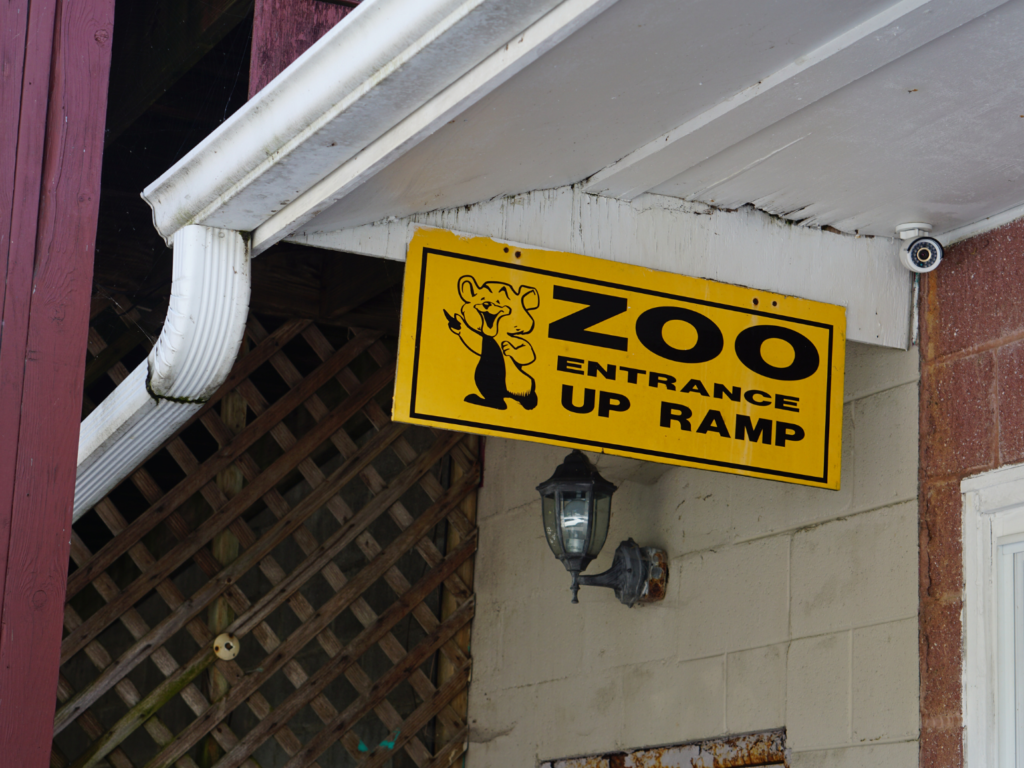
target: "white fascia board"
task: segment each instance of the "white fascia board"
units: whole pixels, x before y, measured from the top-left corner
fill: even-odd
[[[261,225],[507,44],[511,45],[531,25],[562,4],[557,0],[375,0],[360,5],[198,146],[142,193],[153,209],[156,229],[166,238],[188,223],[251,232]],[[578,19],[583,23],[615,0],[573,0],[589,10]],[[513,56],[505,79],[533,59]],[[477,99],[504,80],[490,72],[490,88],[476,92]],[[428,130],[417,131],[420,139],[437,125],[433,122]],[[402,152],[416,143],[403,142]],[[473,102],[462,100],[462,110]]]
[[[254,230],[252,241],[253,254],[257,255],[313,219],[317,215],[356,189],[365,181],[411,149],[436,130],[453,119],[614,3],[617,0],[566,0],[441,92],[276,213]]]
[[[629,202],[585,193],[578,185],[499,198],[476,204],[330,232],[303,232],[289,238],[289,242],[403,261],[415,229],[427,226],[529,246],[574,253],[765,290],[847,307],[847,339],[894,348],[908,348],[912,279],[899,263],[897,240],[837,234],[795,225],[751,208],[730,212],[649,193]]]
[[[1024,218],[1024,204],[964,226],[935,235],[945,248],[962,241],[1005,226],[1018,220]]]
[[[74,521],[91,508],[196,412],[226,379],[240,348],[248,310],[251,283],[248,245],[239,233],[192,225],[176,232],[173,241],[173,280],[168,315],[159,337],[147,360],[141,363],[81,424],[73,517]]]
[[[877,14],[799,58],[767,77],[653,140],[591,177],[584,187],[587,192],[629,200],[654,188],[775,123],[985,13],[1004,4],[1008,0],[973,0],[969,2],[949,2],[945,0],[900,0]]]

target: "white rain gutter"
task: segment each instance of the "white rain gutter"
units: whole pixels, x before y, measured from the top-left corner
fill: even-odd
[[[202,406],[228,375],[241,342],[249,299],[249,259],[294,231],[312,216],[347,193],[616,2],[610,0],[366,0],[142,194],[153,210],[155,228],[174,248],[174,279],[168,319],[150,356],[82,423],[73,519],[90,509]]]
[[[167,316],[159,338],[147,358],[81,424],[73,517],[74,521],[98,502],[145,458],[192,416],[226,379],[240,347],[248,311],[250,288],[249,246],[238,232],[199,226],[186,226],[175,233],[173,239],[173,280]]]
[[[142,196],[153,206],[155,227],[166,238],[184,224],[200,224],[254,233],[253,255],[298,229],[307,220],[411,148],[613,4],[613,0],[367,0],[330,31],[174,167],[147,188]]]

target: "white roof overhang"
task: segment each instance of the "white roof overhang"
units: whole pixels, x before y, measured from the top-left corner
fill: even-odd
[[[1024,131],[1013,83],[1024,59],[1024,3],[999,0],[786,0],[756,4],[740,0],[520,0],[367,0],[200,145],[145,191],[157,228],[166,238],[188,223],[250,232],[254,256],[284,238],[331,248],[402,259],[410,225],[429,224],[839,303],[848,308],[849,339],[893,346],[908,343],[911,279],[898,264],[893,228],[906,221],[928,221],[937,232],[964,231],[989,217],[1015,217],[1024,195],[1018,188]]]

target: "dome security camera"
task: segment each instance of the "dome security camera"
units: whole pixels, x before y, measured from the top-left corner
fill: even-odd
[[[900,251],[901,261],[904,266],[912,272],[925,273],[933,271],[940,264],[944,254],[944,250],[940,242],[934,238],[928,237],[921,237],[914,240],[907,246]]]
[[[930,225],[919,223],[897,225],[896,230],[901,239],[911,241],[900,249],[900,260],[904,267],[915,273],[926,273],[935,270],[941,262],[944,254],[943,245],[936,239],[926,235],[932,230]]]

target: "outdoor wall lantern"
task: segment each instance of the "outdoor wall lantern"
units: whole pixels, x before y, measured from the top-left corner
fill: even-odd
[[[580,450],[573,450],[550,478],[537,486],[542,502],[542,515],[546,539],[553,553],[571,574],[572,603],[578,603],[577,593],[580,585],[611,587],[619,601],[630,607],[640,603],[657,602],[664,598],[668,575],[667,555],[664,550],[651,547],[641,548],[631,538],[620,543],[615,552],[611,569],[597,575],[580,575],[600,552],[606,540],[609,528],[612,496],[617,487],[602,477],[594,466]]]

